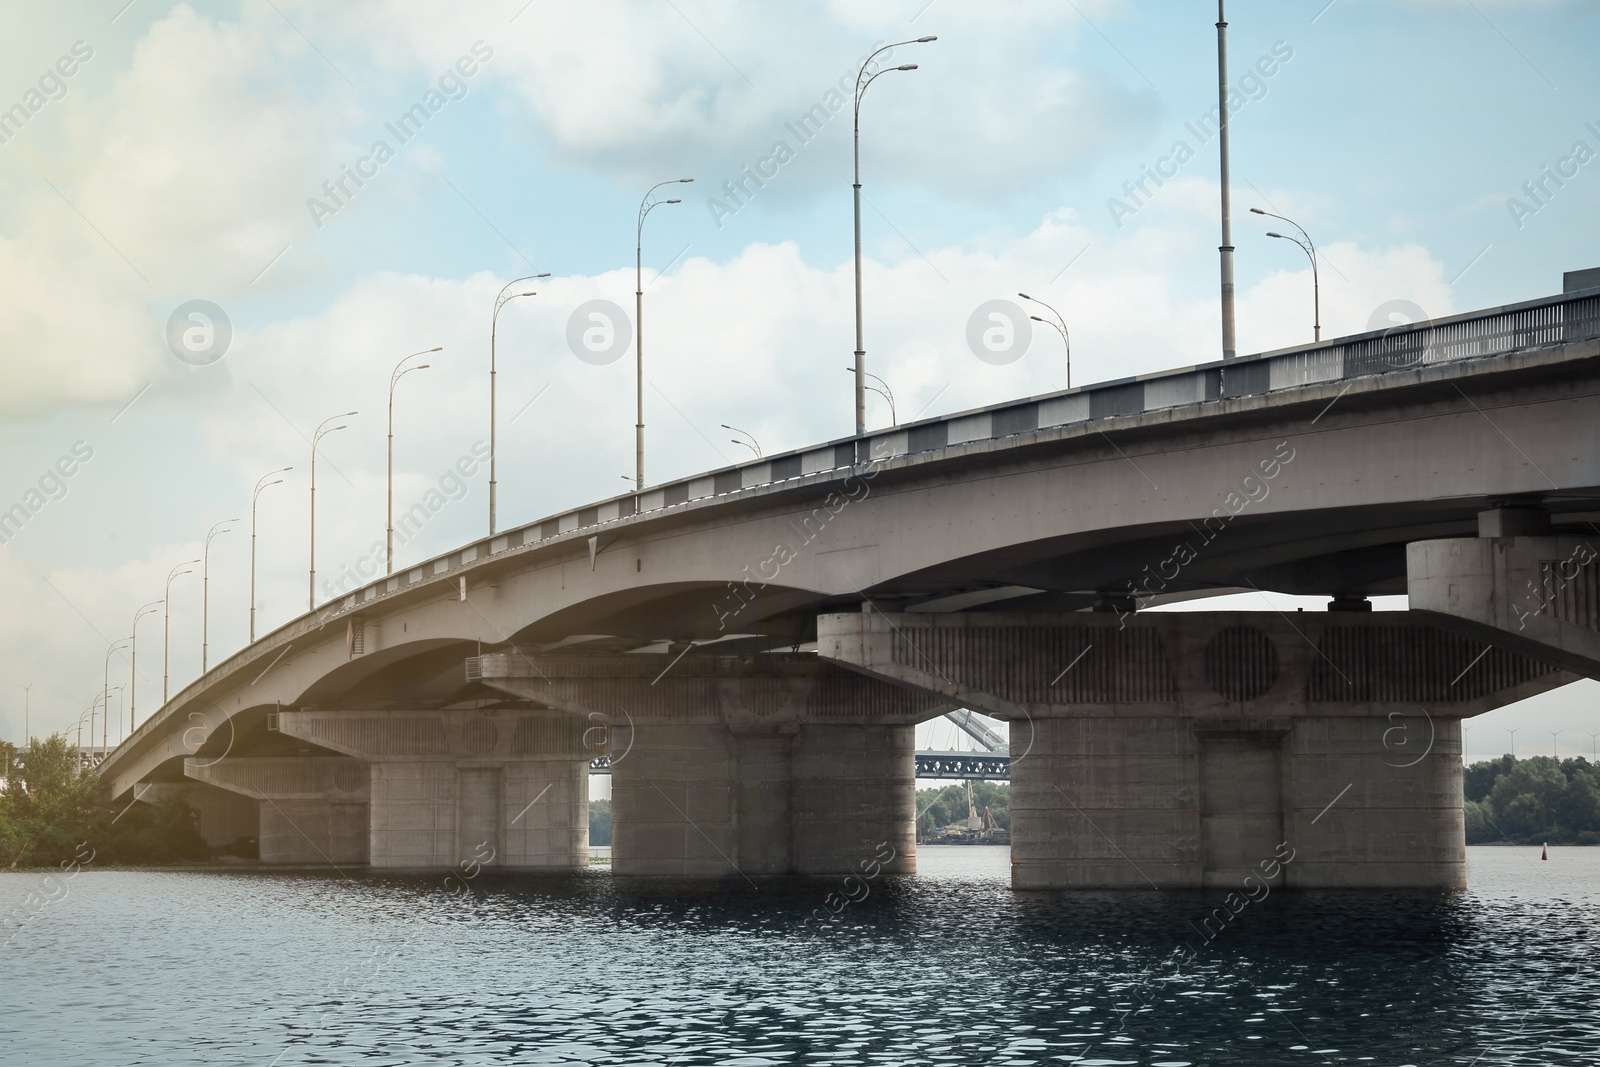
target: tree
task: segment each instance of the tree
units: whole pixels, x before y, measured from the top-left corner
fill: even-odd
[[[59,734],[33,744],[0,799],[0,866],[30,866],[53,865],[78,858],[77,847],[93,839],[104,841],[111,816],[99,803],[100,783],[95,773],[83,766],[75,747]]]
[[[594,846],[610,846],[612,842],[612,804],[610,800],[602,799],[590,800],[589,809],[589,845]]]

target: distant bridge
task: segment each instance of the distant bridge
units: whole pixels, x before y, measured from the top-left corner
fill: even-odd
[[[922,779],[1009,781],[1011,757],[1007,754],[953,751],[930,751],[915,752],[916,777]],[[589,761],[590,774],[611,774],[611,756],[603,755]]]

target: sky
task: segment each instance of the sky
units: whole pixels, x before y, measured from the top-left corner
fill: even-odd
[[[0,510],[23,502],[31,515],[0,549],[0,736],[68,728],[89,708],[107,676],[126,687],[131,664],[107,650],[221,521],[206,567],[172,581],[169,669],[174,690],[248,641],[252,499],[257,500],[257,632],[287,622],[306,606],[309,438],[322,421],[345,412],[318,455],[317,553],[320,601],[384,538],[388,383],[402,356],[440,346],[394,388],[395,510],[431,499],[430,520],[395,551],[401,567],[481,536],[487,521],[487,371],[494,296],[514,277],[550,273],[501,311],[496,330],[500,528],[614,495],[633,470],[633,360],[590,312],[631,307],[639,202],[649,187],[675,178],[643,229],[649,482],[739,461],[734,424],[771,453],[849,434],[852,426],[852,242],[849,108],[836,93],[879,45],[932,34],[938,41],[897,47],[865,100],[861,136],[866,351],[904,421],[1062,387],[1060,338],[1040,330],[1012,364],[975,359],[964,334],[977,306],[1025,290],[1061,309],[1071,331],[1075,385],[1217,359],[1218,146],[1198,122],[1216,101],[1216,8],[1204,2],[891,0],[775,5],[735,0],[509,0],[483,3],[111,0],[71,5],[6,5],[0,50],[0,252]],[[1253,353],[1311,340],[1311,262],[1247,208],[1291,216],[1317,241],[1324,337],[1366,330],[1402,300],[1429,317],[1558,293],[1562,272],[1600,265],[1600,68],[1600,6],[1590,0],[1237,0],[1229,6],[1230,84],[1246,101],[1231,121],[1239,350]],[[1535,751],[1590,752],[1599,688],[1588,682],[1474,720],[1468,755]],[[141,720],[160,705],[163,613],[138,623],[137,711]],[[1307,602],[1266,596],[1206,604],[1258,610]],[[869,423],[888,424],[888,404],[870,393]]]

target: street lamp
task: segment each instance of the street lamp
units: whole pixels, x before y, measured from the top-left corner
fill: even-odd
[[[1549,731],[1552,735],[1552,756],[1559,762],[1557,746],[1557,739],[1560,733],[1565,732],[1562,730]]]
[[[330,417],[322,422],[315,431],[312,440],[310,476],[310,535],[309,554],[308,611],[314,611],[315,605],[315,472],[317,448],[322,437],[329,433],[346,428],[345,423],[330,428],[326,425],[336,419],[353,416],[359,413],[352,411]]]
[[[209,545],[214,536],[232,531],[220,529],[227,524],[238,521],[237,519],[220,520],[213,526],[206,536],[203,548],[202,564],[203,570],[203,613],[202,636],[202,675],[208,670],[208,611],[209,589]]]
[[[635,485],[637,490],[644,487],[644,422],[643,399],[643,336],[642,313],[642,229],[649,212],[661,204],[679,204],[679,199],[655,200],[654,195],[655,190],[667,184],[693,183],[694,178],[681,178],[660,182],[650,188],[642,199],[639,211],[636,235],[636,314],[635,318],[636,376],[636,464]]]
[[[163,705],[167,704],[168,696],[170,632],[170,587],[175,577],[192,572],[179,569],[202,561],[198,559],[176,565],[168,574],[163,601],[164,606],[163,693]]]
[[[1051,312],[1053,319],[1046,319],[1036,315],[1030,315],[1031,320],[1043,323],[1052,327],[1062,336],[1065,345],[1066,355],[1066,388],[1070,390],[1070,336],[1064,319],[1054,307],[1041,300],[1019,292],[1018,296],[1025,300],[1038,304]]]
[[[422,364],[401,368],[406,361],[418,355],[441,351],[441,346],[410,354],[397,364],[391,376],[388,404],[387,517],[386,550],[387,573],[392,574],[393,568],[392,464],[393,456],[393,402],[395,385],[401,377],[414,370],[428,369],[429,364]]]
[[[109,661],[113,652],[131,639],[118,639],[108,647],[104,660],[102,706],[104,714],[102,719],[108,719],[110,714],[109,701]],[[94,733],[93,727],[91,724],[90,738],[92,749]]]
[[[878,71],[863,81],[866,71],[876,56],[887,50],[913,43],[926,43],[936,41],[937,36],[927,36],[883,46],[869,55],[858,72],[856,82],[854,106],[854,176],[853,187],[854,209],[855,309],[856,343],[855,356],[855,434],[859,437],[865,433],[866,379],[862,305],[861,200],[861,191],[859,157],[859,109],[866,90],[875,79],[892,70],[907,71],[918,69],[916,64],[907,64]]]
[[[490,422],[489,535],[493,536],[496,529],[496,501],[497,497],[496,462],[496,363],[495,340],[498,315],[502,307],[512,299],[537,295],[535,291],[508,292],[512,287],[524,282],[550,277],[547,272],[518,278],[503,286],[496,298],[491,320]],[[393,384],[392,380],[391,385],[391,406]]]
[[[140,619],[146,615],[154,612],[158,606],[163,606],[163,601],[156,601],[143,606],[137,610],[133,623],[132,632],[130,639],[130,650],[131,660],[129,689],[130,703],[130,722],[129,733],[131,737],[135,723],[137,683],[136,656],[136,648],[137,626]]]
[[[1509,735],[1510,753],[1514,758],[1515,755],[1515,744],[1514,740],[1516,731],[1517,733],[1523,728],[1506,728]]]
[[[1267,237],[1289,240],[1300,246],[1310,260],[1313,272],[1314,294],[1314,340],[1320,343],[1320,288],[1315,247],[1305,230],[1292,220],[1286,217],[1252,207],[1250,212],[1269,217],[1274,217],[1286,222],[1298,229],[1300,238],[1271,231],[1267,233]]]
[[[865,387],[870,391],[875,392],[884,398],[891,408],[891,424],[897,426],[898,422],[896,404],[892,393],[886,381],[877,375],[867,371],[866,377],[877,383],[876,385],[870,384]],[[857,369],[853,367],[845,367],[847,371],[853,372]]]
[[[102,760],[109,749],[109,723],[111,716],[109,704],[103,708],[104,713],[102,720],[102,739],[101,754]],[[120,685],[111,687],[110,692],[118,695],[119,701],[119,727],[120,725],[120,701],[124,686]]]
[[[751,449],[758,461],[763,458],[762,450],[756,438],[749,432],[729,424],[718,424],[723,428],[742,435],[749,440],[743,440],[738,438],[730,439],[732,443]]]
[[[272,481],[267,480],[275,475],[286,473],[294,468],[285,467],[263,476],[255,486],[252,496],[252,507],[250,585],[250,621],[249,628],[250,642],[254,644],[256,632],[256,555],[257,533],[257,498],[263,489],[271,485],[281,484],[284,479],[278,478]]]

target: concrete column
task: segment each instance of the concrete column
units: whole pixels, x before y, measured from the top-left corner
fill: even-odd
[[[1409,613],[1183,613],[1137,615],[830,615],[819,619],[820,654],[871,674],[1011,721],[1013,883],[1020,889],[1240,886],[1247,876],[1299,887],[1454,888],[1464,884],[1464,839],[1461,806],[1460,719],[1566,684],[1575,677],[1546,663],[1462,638]]]
[[[1034,720],[1031,731],[1013,723],[1011,798],[1013,886],[1018,889],[1190,887],[1202,884],[1198,763],[1198,748],[1187,721],[1177,716],[1125,718],[1054,718]]]
[[[559,712],[492,709],[433,711],[284,711],[278,717],[280,731],[370,763],[369,863],[375,868],[444,869],[469,861],[510,869],[568,869],[587,865],[588,761],[594,753],[585,746],[585,722]]]
[[[915,872],[915,749],[913,725],[851,726],[815,724],[802,727],[795,746],[793,871],[808,876],[858,872],[862,861],[883,855],[878,846],[885,843],[894,849],[894,859],[883,866],[890,874]]]
[[[258,838],[259,826],[256,802],[223,789],[195,782],[137,783],[132,792],[135,801],[152,803],[169,796],[179,796],[198,814],[200,832],[207,845],[213,848],[232,844],[241,837]]]
[[[469,673],[500,689],[606,725],[612,762],[613,871],[620,875],[745,878],[794,873],[826,875],[859,872],[861,862],[881,857],[883,843],[896,850],[888,870],[906,874],[915,870],[914,723],[948,710],[952,704],[821,661],[812,654],[709,655],[545,656],[537,661],[499,653],[471,661]]]
[[[344,757],[236,757],[218,760],[191,757],[185,760],[185,776],[258,802],[259,832],[257,836],[260,862],[267,864],[354,866],[368,863],[369,773],[365,762]]]

